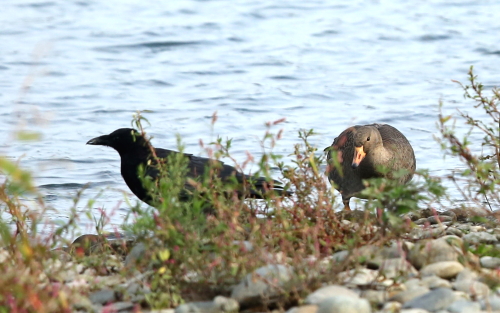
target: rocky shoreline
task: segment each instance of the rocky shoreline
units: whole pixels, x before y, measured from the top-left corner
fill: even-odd
[[[72,299],[74,312],[168,312],[174,313],[205,312],[252,312],[271,311],[295,313],[455,313],[500,312],[500,296],[496,289],[500,282],[500,228],[494,215],[482,210],[451,210],[437,214],[428,210],[406,215],[418,226],[414,228],[401,239],[393,240],[384,246],[368,245],[349,251],[337,251],[332,255],[318,260],[312,256],[305,257],[315,264],[321,264],[321,270],[316,267],[310,271],[334,271],[338,264],[343,264],[343,271],[336,273],[335,279],[328,283],[322,282],[311,291],[298,290],[294,284],[298,275],[292,265],[283,256],[282,261],[261,267],[230,288],[227,293],[212,297],[210,301],[195,301],[182,304],[173,309],[154,310],[147,308],[145,299],[151,290],[146,282],[152,271],[137,272],[131,264],[146,254],[144,246],[140,244],[135,245],[126,256],[108,255],[97,268],[78,262],[74,254],[88,254],[96,251],[99,246],[97,236],[87,235],[78,238],[72,245],[72,253],[63,250],[57,251],[59,257],[46,266],[47,280],[78,291],[80,295]],[[341,222],[356,229],[359,225],[346,219]],[[110,237],[107,243],[123,243],[123,239]],[[250,242],[240,242],[245,249],[252,249]],[[122,275],[128,270],[129,275]]]

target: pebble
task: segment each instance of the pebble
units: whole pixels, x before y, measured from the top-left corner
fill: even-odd
[[[135,305],[131,302],[113,302],[115,303],[111,303],[105,306],[103,309],[104,312],[122,312],[126,310],[128,311],[129,310],[133,309]]]
[[[441,225],[430,225],[433,226],[438,226],[438,227],[430,229],[414,228],[408,235],[409,237],[415,240],[420,240],[439,237],[445,233],[446,227],[445,227]]]
[[[453,221],[453,217],[452,216],[440,215],[438,216],[431,216],[427,218],[428,222],[431,224],[437,224],[441,222],[451,222]]]
[[[480,301],[481,309],[483,310],[487,310],[500,311],[500,296],[494,295]]]
[[[452,227],[448,227],[446,230],[446,234],[449,235],[453,235],[459,237],[463,237],[464,235],[464,233],[460,230],[458,228]]]
[[[378,275],[378,271],[364,268],[362,269],[355,269],[342,272],[338,274],[338,279],[344,283],[348,285],[362,286],[371,284],[375,281]]]
[[[437,288],[411,300],[404,303],[403,308],[419,308],[424,309],[430,311],[435,311],[447,308],[449,305],[455,301],[456,297],[452,290],[448,288]]]
[[[327,285],[305,295],[303,305],[289,309],[286,313],[361,313],[372,312],[372,308],[378,308],[377,313],[473,313],[500,312],[500,298],[481,280],[488,277],[496,280],[496,269],[500,268],[500,258],[489,256],[479,257],[470,252],[464,255],[464,242],[470,245],[492,245],[488,249],[500,248],[500,227],[494,229],[492,225],[483,226],[471,223],[457,223],[453,212],[423,215],[420,222],[427,226],[416,229],[414,234],[421,237],[439,235],[444,237],[414,241],[395,240],[385,245],[365,245],[357,249],[339,251],[327,257],[316,255],[302,257],[304,264],[315,265],[309,269],[320,274],[345,265],[350,266],[337,275],[337,284]],[[97,287],[104,288],[72,300],[74,310],[102,312],[110,311],[128,313],[138,309],[148,313],[217,313],[236,313],[241,308],[250,311],[261,310],[264,301],[272,306],[283,304],[292,281],[296,278],[293,266],[281,265],[269,265],[259,268],[232,287],[230,299],[218,295],[212,302],[197,294],[199,301],[188,302],[175,308],[156,311],[143,308],[149,289],[145,283],[149,280],[152,270],[142,273],[135,265],[145,259],[146,247],[139,242],[128,254],[125,262],[135,274],[129,277],[115,274],[124,265],[121,256],[103,257],[102,268],[108,271],[103,272],[98,267],[85,265],[78,257],[74,257],[61,250],[53,251],[54,259],[47,260],[45,273],[37,279],[45,283],[60,284],[86,294]],[[97,237],[87,236],[75,241],[73,248],[87,248],[78,255],[91,253]],[[251,241],[233,241],[236,248],[242,251],[259,251]],[[198,272],[193,270],[185,277],[195,276],[194,282],[200,282]],[[290,264],[290,256],[282,252],[281,262]],[[344,223],[353,227],[357,223],[348,221]],[[453,223],[451,227],[442,227],[446,223]],[[220,284],[221,290],[229,286]],[[115,243],[124,246],[123,240]],[[460,261],[464,262],[469,268],[465,268]]]
[[[461,272],[464,268],[462,264],[458,262],[454,261],[442,261],[444,262],[439,262],[427,265],[420,270],[421,276],[435,275],[441,278],[447,279],[451,279],[457,276],[457,274]]]
[[[474,280],[478,278],[478,274],[470,269],[468,268],[466,268],[458,274],[456,278],[456,281],[465,280]]]
[[[233,241],[233,243],[234,245],[239,247],[242,252],[250,252],[254,250],[254,247],[252,243],[248,241],[240,241],[237,240]]]
[[[304,302],[306,304],[320,304],[324,300],[330,297],[335,296],[341,296],[346,297],[359,298],[357,293],[345,287],[338,285],[330,285],[328,286],[322,287],[318,289],[312,293],[307,296]]]
[[[447,288],[451,288],[451,284],[448,280],[432,275],[433,276],[428,276],[421,279],[421,284],[431,289],[434,289],[442,287]]]
[[[485,268],[494,269],[500,267],[500,258],[496,257],[486,256],[484,256],[480,258],[480,265]]]
[[[379,312],[384,313],[393,313],[400,312],[402,306],[401,303],[393,301],[389,301],[384,304],[381,311]]]
[[[496,236],[483,231],[479,232],[472,232],[463,236],[463,240],[468,243],[473,245],[482,244],[491,244],[497,242],[497,238]]]
[[[461,291],[478,299],[480,299],[488,296],[490,291],[489,287],[485,284],[481,282],[473,280],[465,279],[461,279],[463,280],[458,280],[453,283],[453,288],[458,291]]]
[[[294,307],[288,310],[286,313],[316,313],[318,309],[318,306],[316,305],[305,305],[298,307]]]
[[[332,257],[333,261],[337,263],[340,263],[346,260],[349,255],[349,251],[345,250],[341,251],[339,251],[333,254]]]
[[[405,289],[403,290],[409,290],[417,288],[422,286],[421,280],[418,278],[413,278],[411,279],[410,279],[405,282],[404,282],[403,286],[405,286]]]
[[[371,308],[369,303],[366,299],[345,297],[339,296],[335,296],[326,299],[319,304],[317,313],[372,313]]]
[[[433,240],[424,240],[417,243],[415,245],[409,252],[408,259],[413,266],[417,269],[419,269],[426,265],[442,261],[457,261],[463,254],[462,250],[463,246],[463,242],[461,238],[454,236],[446,236]]]
[[[116,301],[116,295],[114,290],[110,289],[104,289],[90,293],[89,297],[88,297],[90,301],[94,304],[102,304],[104,305]]]
[[[388,292],[385,290],[375,290],[370,289],[363,291],[363,292],[361,296],[362,298],[368,300],[370,304],[376,307],[378,307],[382,305],[386,302],[389,297],[388,296]]]
[[[409,262],[402,258],[393,258],[389,259],[385,259],[381,264],[379,270],[380,275],[382,275],[386,278],[391,279],[399,278],[397,279],[407,278],[413,276],[417,276],[418,272]]]
[[[414,223],[418,225],[425,225],[426,223],[430,223],[429,222],[427,218],[421,218],[417,220]]]
[[[196,302],[192,302],[180,305],[175,309],[175,313],[235,313],[239,311],[239,305],[236,300],[220,296],[218,296],[212,301]]]
[[[447,308],[448,312],[453,313],[478,313],[481,311],[481,307],[479,303],[463,299],[458,299],[458,300],[454,302]]]
[[[255,302],[263,297],[268,298],[281,294],[277,287],[282,287],[293,278],[293,267],[282,265],[267,265],[256,270],[252,273],[247,275],[238,285],[234,286],[231,294],[231,298],[235,299],[241,304],[251,302]]]
[[[421,296],[428,293],[429,292],[429,288],[422,286],[418,286],[420,287],[413,288],[409,290],[401,292],[393,296],[388,300],[392,301],[396,301],[400,303],[405,303],[412,300],[413,299]]]
[[[125,263],[124,264],[126,268],[135,269],[138,265],[143,259],[147,260],[149,254],[147,250],[145,243],[139,242],[130,250],[125,259]]]

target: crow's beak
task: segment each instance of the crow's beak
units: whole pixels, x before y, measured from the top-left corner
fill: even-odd
[[[102,145],[106,146],[109,145],[109,137],[108,135],[104,135],[102,136],[101,136],[94,138],[90,140],[85,144],[89,145]]]

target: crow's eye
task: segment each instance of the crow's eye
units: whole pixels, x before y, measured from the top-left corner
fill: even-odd
[[[370,137],[366,137],[368,138],[365,140],[370,141]]]

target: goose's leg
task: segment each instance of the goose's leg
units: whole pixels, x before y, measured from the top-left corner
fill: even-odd
[[[344,210],[345,211],[351,211],[349,204],[350,200],[350,196],[349,198],[343,198]]]

